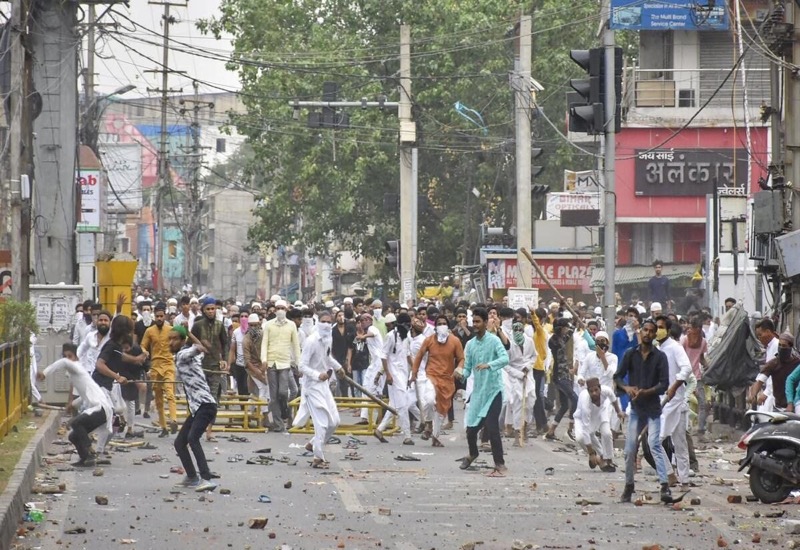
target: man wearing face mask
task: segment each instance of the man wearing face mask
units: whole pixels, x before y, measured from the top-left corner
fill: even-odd
[[[507,411],[505,419],[506,425],[511,424],[513,430],[514,442],[513,446],[517,447],[521,446],[521,439],[524,434],[524,422],[528,419],[523,417],[522,405],[523,399],[523,393],[530,394],[533,383],[530,372],[536,358],[536,352],[533,340],[525,334],[525,325],[518,321],[512,324],[512,341],[508,351],[509,363],[506,369],[508,384],[508,398]],[[535,396],[535,391],[531,400],[526,403],[527,409],[524,413],[526,418],[532,407]]]
[[[388,332],[386,324],[383,318],[383,305],[381,301],[376,299],[372,301],[371,307],[371,311],[373,319],[373,325],[380,333],[383,338],[385,338]]]
[[[618,366],[618,357],[609,350],[609,335],[604,331],[597,331],[594,336],[595,342],[595,351],[589,354],[579,368],[576,380],[579,385],[583,390],[586,386],[586,381],[592,378],[597,378],[602,386],[607,388],[613,392],[615,387],[613,378]],[[619,419],[609,413],[608,419],[613,430],[617,430],[619,426]]]
[[[385,357],[383,350],[383,339],[378,329],[373,326],[373,319],[371,315],[366,313],[361,315],[357,318],[360,322],[362,331],[358,332],[355,338],[355,343],[365,343],[369,352],[370,363],[364,374],[364,388],[373,395],[377,396],[381,394],[385,381],[382,362]],[[365,425],[369,423],[368,408],[362,408],[358,425]]]
[[[794,338],[788,331],[779,335],[778,355],[766,363],[750,389],[750,402],[757,403],[763,394],[762,390],[770,378],[772,379],[773,391],[775,402],[775,408],[782,410],[788,407],[786,386],[788,378],[800,363],[800,358],[794,349]]]
[[[328,469],[328,465],[323,452],[324,446],[332,436],[340,421],[338,410],[330,389],[329,381],[334,371],[339,371],[343,368],[331,355],[332,335],[331,313],[324,311],[319,316],[318,330],[307,337],[299,362],[299,368],[304,380],[304,393],[306,410],[313,420],[314,436],[306,448],[314,453],[312,468]],[[293,426],[300,427],[307,421],[298,414]]]
[[[413,383],[420,411],[420,423],[415,433],[422,434],[422,439],[426,441],[431,438],[435,408],[436,396],[434,387],[427,377],[426,372],[427,359],[423,359],[418,370],[416,379],[409,378],[409,385]],[[418,319],[412,317],[411,324],[408,361],[413,373],[413,362],[427,337],[423,333],[425,323]]]
[[[432,429],[430,433],[433,447],[443,447],[440,438],[442,428],[452,404],[452,399],[455,392],[454,372],[463,368],[465,359],[464,350],[459,339],[454,335],[450,333],[446,317],[442,315],[436,319],[435,331],[433,335],[426,337],[414,358],[411,375],[410,382],[416,382],[422,363],[426,360],[425,375],[435,392],[435,412],[433,416]],[[416,330],[421,328],[418,324]]]
[[[223,377],[227,376],[228,366],[226,359],[229,345],[227,333],[221,321],[217,319],[217,310],[216,299],[207,296],[202,303],[202,314],[196,318],[191,331],[195,338],[200,341],[207,351],[202,357],[202,368],[206,376],[208,387],[218,403],[223,386]],[[206,434],[206,440],[212,442],[217,441],[211,434],[212,425],[209,423]]]
[[[311,308],[302,309],[300,327],[298,327],[298,333],[301,350],[303,349],[305,340],[315,332],[316,330],[314,322],[314,310]]]
[[[678,340],[682,332],[681,326],[662,315],[655,318],[657,327],[656,338],[660,350],[667,356],[669,371],[669,386],[662,402],[661,424],[660,433],[662,441],[668,437],[672,438],[677,468],[677,478],[669,467],[668,481],[671,487],[675,486],[678,482],[682,484],[689,484],[689,450],[686,435],[688,407],[686,399],[686,387],[688,380],[692,373],[691,362],[683,347]]]
[[[270,412],[272,416],[272,422],[271,431],[282,432],[284,428],[284,420],[289,418],[289,410],[288,403],[294,398],[291,393],[292,364],[299,364],[301,353],[297,326],[287,319],[287,303],[283,300],[276,300],[275,305],[275,319],[264,323],[261,350],[261,360],[266,371],[270,389]]]
[[[390,403],[398,412],[397,419],[401,432],[404,437],[403,445],[414,445],[411,435],[409,411],[418,418],[420,414],[416,404],[416,394],[410,388],[408,355],[410,339],[409,335],[411,319],[407,314],[400,314],[399,319],[393,314],[388,314],[385,319],[386,324],[389,331],[384,341],[383,350],[384,358],[382,362],[388,388]],[[392,412],[388,411],[384,415],[383,420],[373,433],[383,443],[389,442],[384,438],[382,431],[386,429],[394,416]]]
[[[174,392],[175,372],[174,356],[170,348],[169,337],[172,326],[165,322],[166,304],[162,302],[155,305],[155,313],[154,324],[146,330],[142,339],[141,346],[150,355],[151,367],[149,371],[149,378],[155,382],[153,389],[159,425],[161,429],[160,438],[169,436],[164,408],[164,401],[166,400],[169,413],[171,434],[176,434],[178,430],[176,405]]]
[[[143,299],[138,302],[139,318],[134,324],[134,344],[141,344],[145,331],[153,325],[152,302],[148,299]],[[139,382],[137,385],[139,393],[136,402],[136,415],[140,414],[143,406],[144,409],[143,418],[150,418],[153,389],[143,382]],[[143,380],[147,381],[150,367],[150,358],[147,358],[143,366]]]

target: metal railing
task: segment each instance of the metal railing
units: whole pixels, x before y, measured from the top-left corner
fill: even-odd
[[[4,438],[20,419],[23,411],[27,409],[30,399],[30,355],[28,345],[22,345],[18,342],[0,344],[0,439]]]
[[[731,69],[652,69],[628,68],[625,80],[625,105],[629,108],[651,108],[668,107],[698,109],[710,99],[708,107],[731,108],[733,98],[735,109],[742,109],[744,95],[740,76],[737,71],[726,80]],[[748,101],[750,108],[757,108],[764,102],[769,104],[770,88],[770,78],[769,69],[761,68],[746,69]]]

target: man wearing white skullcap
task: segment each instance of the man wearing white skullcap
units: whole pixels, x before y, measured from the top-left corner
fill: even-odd
[[[581,387],[585,386],[585,381],[591,378],[598,378],[601,384],[613,390],[614,386],[613,381],[613,377],[616,371],[618,362],[618,357],[609,351],[610,340],[607,332],[603,331],[599,331],[594,335],[595,345],[595,351],[588,354],[583,362],[578,369],[577,382]]]

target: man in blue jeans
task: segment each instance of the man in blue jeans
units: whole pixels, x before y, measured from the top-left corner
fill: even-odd
[[[625,448],[625,487],[620,502],[631,502],[631,497],[634,491],[634,477],[636,461],[638,435],[647,425],[648,430],[648,441],[655,463],[661,487],[661,500],[669,503],[672,499],[668,483],[667,460],[661,443],[660,430],[661,402],[660,397],[669,387],[669,369],[667,356],[652,344],[658,330],[655,321],[648,320],[643,323],[639,332],[640,344],[626,351],[614,377],[615,384],[631,398],[631,410]],[[628,386],[624,380],[628,376]]]

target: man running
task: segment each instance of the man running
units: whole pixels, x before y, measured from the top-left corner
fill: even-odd
[[[176,402],[174,393],[175,371],[174,359],[169,344],[169,337],[172,327],[165,322],[166,310],[166,303],[160,302],[154,307],[154,323],[145,331],[140,345],[150,356],[149,380],[153,381],[153,390],[160,429],[159,437],[163,438],[178,431]],[[164,407],[165,399],[168,407],[170,423],[170,432],[167,431],[167,424]]]

